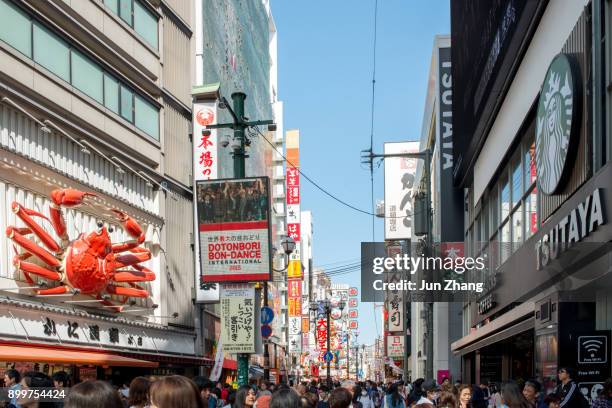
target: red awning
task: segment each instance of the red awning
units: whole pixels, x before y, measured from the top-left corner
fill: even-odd
[[[237,362],[236,360],[224,358],[223,365],[222,367],[227,369],[236,370],[237,370]]]
[[[159,363],[126,357],[106,352],[99,352],[64,349],[51,347],[11,345],[0,344],[0,361],[21,362],[38,362],[108,366],[143,367],[157,367]]]

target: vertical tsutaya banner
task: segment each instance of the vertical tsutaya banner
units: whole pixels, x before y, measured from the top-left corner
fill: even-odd
[[[438,183],[440,194],[439,203],[440,225],[445,226],[440,229],[440,242],[450,241],[454,242],[463,240],[463,190],[454,187],[453,177],[453,131],[452,106],[451,47],[438,47],[438,74],[437,87],[438,125],[436,137],[436,151],[439,156],[437,161],[440,167],[436,172],[439,179]]]
[[[198,181],[196,186],[197,216],[199,236],[201,277],[200,282],[232,282],[269,281],[271,266],[269,200],[268,177],[257,178],[233,179]]]
[[[287,235],[294,239],[296,246],[296,250],[291,254],[288,267],[288,277],[301,279],[302,275],[300,251],[301,228],[300,221],[300,201],[299,150],[299,130],[290,130],[286,132],[286,156],[287,160],[286,167],[286,181],[287,226]]]
[[[218,157],[217,134],[217,130],[210,130],[210,135],[204,135],[203,133],[205,126],[217,123],[217,104],[216,100],[199,101],[193,104],[193,165],[194,187],[198,181],[216,179],[218,176]],[[215,283],[205,282],[201,280],[201,266],[199,240],[194,239],[196,264],[195,269],[197,286],[196,295],[197,302],[219,302],[219,285]],[[198,231],[197,212],[197,208],[194,201],[194,215],[195,231]]]
[[[255,291],[254,287],[248,284],[224,284],[221,290],[221,341],[223,345],[223,351],[230,353],[255,353]]]
[[[384,183],[385,187],[384,199],[385,211],[385,240],[411,239],[412,214],[412,198],[418,159],[412,159],[397,157],[385,159],[385,179]],[[415,153],[419,151],[419,142],[395,142],[395,143],[384,143],[384,154]]]

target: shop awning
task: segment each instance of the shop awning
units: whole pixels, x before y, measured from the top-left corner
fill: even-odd
[[[159,363],[130,358],[108,353],[40,347],[8,345],[0,345],[0,361],[21,362],[38,362],[53,363],[76,364],[104,366],[147,367],[157,367]]]
[[[237,362],[236,360],[224,358],[223,364],[222,367],[227,369],[236,370],[237,370]]]

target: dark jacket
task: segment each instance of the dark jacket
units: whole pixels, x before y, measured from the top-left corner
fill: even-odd
[[[581,392],[577,384],[572,380],[564,385],[560,383],[555,390],[555,394],[561,399],[560,404],[560,408],[584,408],[589,407],[588,402]]]

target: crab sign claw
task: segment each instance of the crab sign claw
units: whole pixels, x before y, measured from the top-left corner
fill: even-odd
[[[56,189],[51,192],[51,198],[56,206],[61,206],[70,207],[77,206],[83,203],[85,198],[89,196],[92,197],[97,197],[97,195],[93,193],[80,191],[73,189],[67,188],[65,189]]]
[[[72,207],[82,204],[86,196],[96,197],[96,194],[67,188],[68,189],[56,189],[51,192],[51,198],[53,202],[49,210],[51,218],[51,222],[57,235],[64,241],[68,240],[65,220],[61,210],[61,206]]]
[[[122,222],[123,228],[134,240],[128,241],[119,244],[115,244],[111,247],[114,253],[122,252],[133,249],[137,247],[145,241],[145,235],[141,227],[135,220],[126,213],[122,211],[116,209],[112,209],[112,210],[120,221]]]

